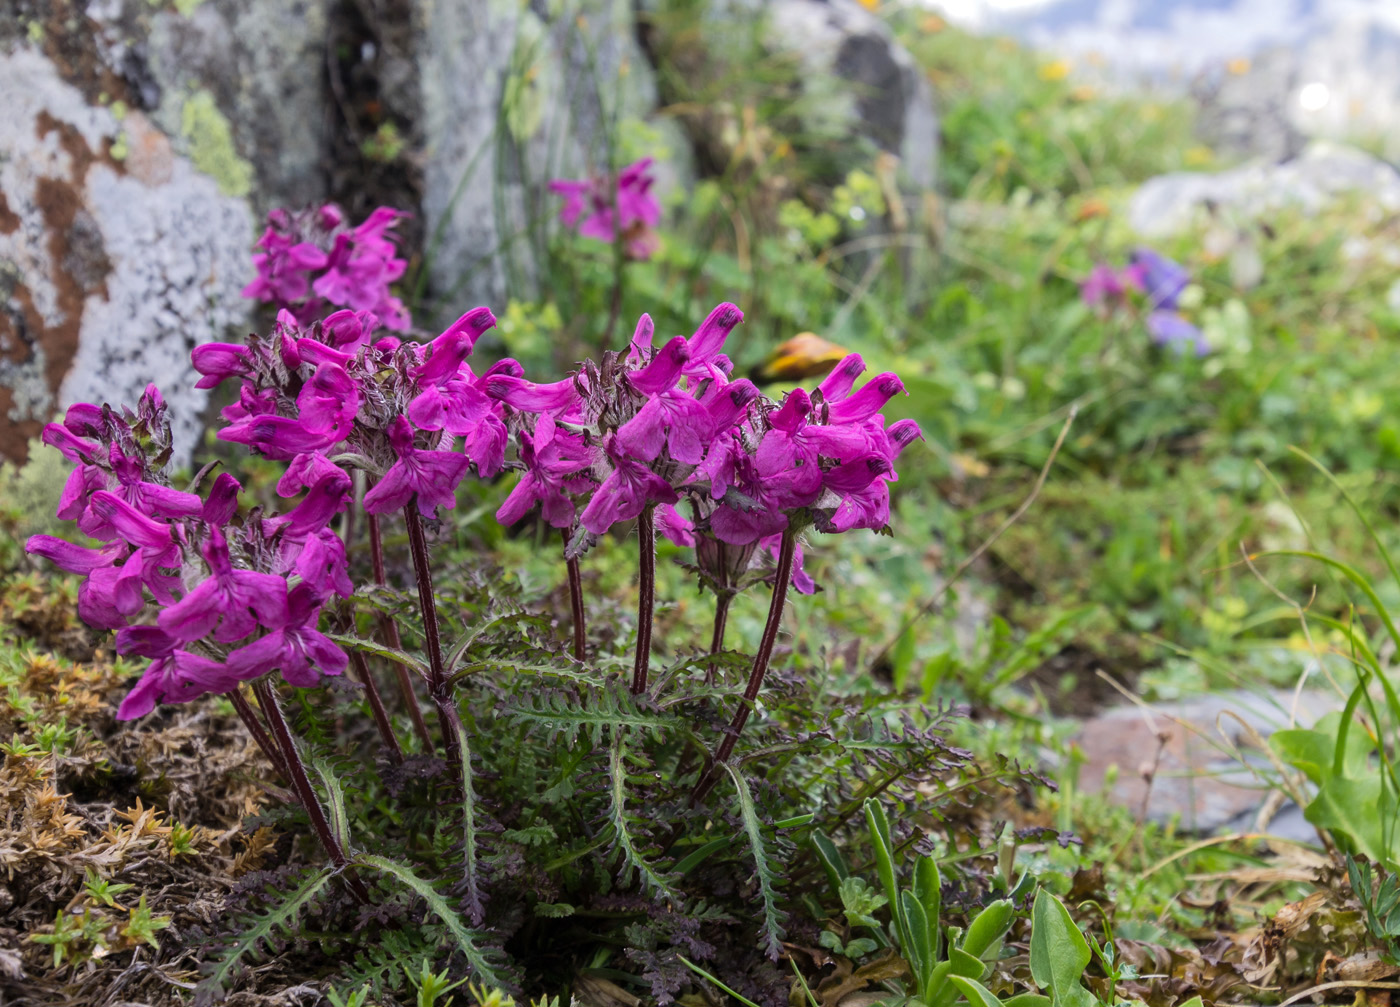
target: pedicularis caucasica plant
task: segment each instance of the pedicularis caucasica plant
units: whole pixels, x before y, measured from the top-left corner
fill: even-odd
[[[911,420],[886,425],[880,409],[904,387],[890,372],[855,387],[865,368],[859,356],[846,357],[817,388],[770,401],[748,380],[733,380],[723,345],[744,316],[734,304],[720,304],[690,334],[659,340],[644,314],[626,348],[583,363],[563,380],[536,384],[510,359],[476,373],[467,360],[494,318],[484,306],[467,312],[431,340],[413,341],[407,314],[387,288],[404,270],[393,243],[394,211],[381,209],[353,230],[331,206],[299,215],[273,214],[248,293],[281,307],[270,335],[193,350],[200,388],[238,383],[217,437],[284,465],[275,488],[285,507],[249,506],[237,477],[207,465],[184,490],[171,487],[168,409],[153,385],[132,410],[79,403],[42,436],[75,465],[58,513],[100,544],[92,548],[37,535],[27,549],[82,577],[80,613],[92,627],[116,631],[116,651],[151,661],[117,713],[128,720],[211,693],[225,695],[303,810],[330,863],[315,873],[273,879],[292,904],[254,918],[210,978],[217,986],[279,926],[312,911],[332,925],[401,935],[371,942],[356,966],[372,985],[389,973],[384,956],[413,954],[398,924],[408,918],[418,941],[447,943],[481,979],[511,982],[532,968],[521,957],[544,921],[592,914],[588,932],[625,952],[665,997],[685,984],[678,955],[714,959],[708,928],[754,930],[751,947],[776,958],[787,910],[780,908],[777,815],[804,804],[811,812],[783,823],[789,830],[822,813],[833,830],[853,818],[873,773],[881,789],[966,762],[931,726],[815,699],[818,688],[791,674],[770,675],[789,585],[808,592],[799,537],[887,527],[895,460],[921,433]],[[507,526],[531,516],[560,531],[572,606],[572,658],[560,655],[553,624],[495,588],[453,582],[453,571],[434,568],[431,539],[468,475],[489,481],[508,471],[519,475],[496,515]],[[710,645],[652,675],[656,532],[695,552],[691,568],[717,601]],[[636,617],[584,599],[579,566],[600,538],[628,521],[637,526],[640,597]],[[773,584],[768,618],[751,659],[725,651],[726,617],[735,594],[765,579]],[[360,729],[342,714],[367,707],[379,740],[379,773],[358,772],[343,761]],[[406,529],[410,563],[385,555],[386,522]],[[393,667],[398,697],[383,697],[370,660]],[[756,799],[741,769],[746,762],[771,775]],[[740,960],[740,985],[768,998],[758,974]],[[630,675],[618,673],[617,641],[633,640]],[[318,687],[350,669],[359,685],[326,693]],[[764,907],[759,923],[737,916],[750,898]],[[759,703],[755,744],[737,752]],[[584,625],[590,606],[609,624]],[[346,801],[352,779],[367,800]]]

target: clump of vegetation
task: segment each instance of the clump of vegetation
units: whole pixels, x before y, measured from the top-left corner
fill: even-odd
[[[288,313],[247,343],[198,349],[202,383],[240,385],[205,470],[174,474],[162,400],[76,407],[29,467],[0,474],[4,591],[0,595],[0,984],[20,1002],[243,1002],[300,990],[335,1005],[604,1003],[1170,1005],[1271,1001],[1395,981],[1397,936],[1392,618],[1391,368],[1394,216],[1351,202],[1248,219],[1219,207],[1149,249],[1124,223],[1132,187],[1158,172],[1213,164],[1181,102],[1086,88],[1062,65],[1002,41],[971,39],[924,13],[897,9],[887,19],[941,92],[944,191],[905,193],[891,156],[807,128],[825,87],[739,35],[711,76],[671,80],[702,153],[701,176],[680,201],[659,202],[653,171],[665,150],[640,122],[611,123],[606,155],[586,179],[531,178],[509,145],[556,122],[534,107],[540,52],[513,62],[499,156],[540,207],[505,256],[513,295],[501,317],[420,298],[428,261],[400,254],[389,209],[355,225],[330,206],[273,217],[249,293]],[[1200,838],[1080,788],[1073,721],[1114,695],[1099,671],[1151,701],[1207,689],[1326,682],[1337,711],[1274,733],[1245,764],[1319,830],[1315,846],[1256,834]],[[32,547],[78,577],[36,567],[20,550]]]

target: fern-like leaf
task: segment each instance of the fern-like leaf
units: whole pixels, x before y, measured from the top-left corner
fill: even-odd
[[[244,961],[260,954],[265,947],[273,947],[281,934],[293,930],[301,913],[319,894],[334,874],[331,868],[321,868],[306,875],[299,884],[265,912],[252,918],[236,937],[217,958],[209,975],[196,988],[195,1007],[206,1007],[221,1000],[228,984]]]
[[[740,816],[744,832],[754,856],[760,896],[763,904],[763,930],[767,953],[772,961],[777,961],[782,950],[782,939],[786,935],[781,925],[786,915],[777,906],[775,888],[778,875],[769,859],[762,826],[751,793],[745,780],[733,767],[726,764],[725,769],[734,781],[739,799]]]
[[[616,846],[620,850],[623,860],[622,875],[623,881],[635,869],[645,886],[659,896],[679,902],[681,897],[672,887],[666,877],[651,866],[633,841],[629,828],[629,819],[625,809],[626,785],[627,776],[622,738],[623,728],[615,726],[612,732],[612,743],[610,747],[610,799],[609,816]]]
[[[359,862],[390,875],[423,899],[434,914],[441,920],[478,981],[498,986],[507,984],[508,979],[488,957],[486,952],[477,943],[479,935],[468,928],[459,915],[432,884],[416,875],[406,866],[388,858],[370,854],[359,854]]]
[[[650,732],[658,738],[677,726],[675,717],[639,708],[635,697],[618,685],[592,693],[583,698],[569,692],[547,691],[531,693],[518,704],[505,706],[506,715],[522,723],[544,728],[554,740],[562,739],[569,745],[574,745],[580,734],[585,733],[595,746],[602,745],[606,730],[624,728]]]

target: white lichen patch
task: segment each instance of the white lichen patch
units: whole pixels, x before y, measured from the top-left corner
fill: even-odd
[[[252,215],[245,201],[222,193],[218,183],[175,153],[144,117],[130,115],[125,125],[107,108],[90,104],[42,54],[22,47],[0,55],[0,265],[0,390],[5,393],[6,415],[0,415],[0,454],[21,455],[26,441],[15,424],[46,420],[74,401],[133,403],[148,382],[156,382],[172,405],[179,454],[185,458],[194,447],[207,395],[194,389],[188,353],[195,343],[236,335],[249,310],[238,292],[251,276]],[[112,156],[111,145],[125,146],[132,165]]]

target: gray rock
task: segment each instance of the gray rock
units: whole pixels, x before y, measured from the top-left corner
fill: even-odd
[[[1160,823],[1177,819],[1184,830],[1204,833],[1226,828],[1249,829],[1270,791],[1266,781],[1274,774],[1266,754],[1253,743],[1251,732],[1230,714],[1237,715],[1262,738],[1292,722],[1297,726],[1309,727],[1325,714],[1341,708],[1342,702],[1332,695],[1307,690],[1296,702],[1289,690],[1265,694],[1237,691],[1204,696],[1176,703],[1151,704],[1150,711],[1136,706],[1111,708],[1082,723],[1075,740],[1085,759],[1079,774],[1079,787],[1089,793],[1104,792],[1111,800]],[[1276,814],[1269,832],[1307,841],[1316,839],[1315,831],[1290,804]]]
[[[222,193],[215,180],[199,172],[142,113],[132,110],[120,119],[108,108],[92,105],[78,88],[63,80],[48,57],[22,46],[0,56],[0,260],[0,453],[22,459],[29,439],[62,408],[76,400],[132,404],[148,382],[156,382],[174,407],[177,444],[186,455],[194,446],[207,394],[196,390],[187,352],[197,343],[226,337],[247,315],[238,291],[251,275],[247,252],[254,234],[245,202]]]
[[[1359,193],[1390,213],[1400,209],[1400,172],[1378,159],[1356,149],[1319,141],[1310,145],[1299,158],[1279,164],[1259,162],[1219,173],[1178,172],[1150,179],[1134,194],[1128,211],[1132,228],[1147,238],[1177,233],[1190,225],[1209,203],[1242,219],[1251,219],[1290,204],[1312,213],[1347,193]]]

